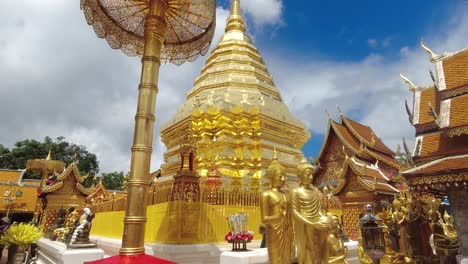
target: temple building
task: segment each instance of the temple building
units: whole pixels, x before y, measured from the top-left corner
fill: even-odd
[[[364,205],[369,203],[379,205],[381,200],[393,201],[393,197],[399,194],[399,190],[393,186],[390,181],[393,177],[398,175],[400,164],[394,157],[395,153],[391,150],[376,136],[371,128],[345,117],[340,111],[340,119],[339,123],[329,117],[327,132],[321,149],[315,162],[316,166],[314,173],[313,185],[320,187],[326,187],[332,189],[332,193],[340,199],[342,207],[342,219],[346,235],[352,237],[356,231]]]
[[[288,178],[295,179],[296,166],[303,156],[300,150],[311,136],[304,123],[292,116],[283,100],[268,71],[262,58],[247,33],[243,17],[240,12],[239,0],[233,0],[224,35],[208,57],[199,77],[195,80],[193,88],[188,92],[186,102],[180,106],[174,116],[162,126],[161,133],[162,140],[168,149],[164,154],[164,163],[162,167],[162,177],[171,180],[179,169],[179,148],[184,137],[190,134],[196,142],[197,156],[196,169],[204,180],[210,172],[219,172],[224,187],[241,187],[258,188],[263,173],[272,160],[273,148],[276,147],[281,164],[286,167]]]
[[[448,195],[458,234],[463,243],[462,255],[468,256],[468,214],[466,208],[468,208],[468,194],[467,190],[468,172],[468,49],[452,53],[446,53],[439,55],[435,54],[421,42],[421,46],[430,54],[430,61],[435,64],[435,77],[431,71],[432,84],[424,86],[417,86],[405,77],[401,77],[410,85],[410,90],[413,94],[413,105],[412,110],[407,105],[407,110],[411,124],[416,128],[414,151],[410,156],[411,168],[401,172],[412,190],[421,194],[430,193],[440,197]]]
[[[20,170],[0,169],[0,192],[2,196],[2,202],[0,205],[0,217],[7,216],[13,221],[30,221],[33,217],[34,212],[36,211],[37,189],[40,183],[40,180],[24,179],[25,170]]]

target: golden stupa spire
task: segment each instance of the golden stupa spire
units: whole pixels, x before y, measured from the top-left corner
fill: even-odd
[[[231,5],[230,14],[228,18],[227,23],[225,30],[225,32],[233,31],[234,30],[238,30],[244,33],[246,32],[246,29],[243,17],[242,16],[240,10],[240,0],[231,0]]]
[[[45,160],[51,160],[51,148],[49,148],[49,151],[47,156]]]

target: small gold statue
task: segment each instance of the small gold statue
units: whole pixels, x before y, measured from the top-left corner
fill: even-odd
[[[450,238],[456,240],[458,240],[458,237],[455,229],[452,223],[451,217],[446,210],[443,217],[444,221],[442,223],[444,230],[445,234]]]
[[[333,220],[328,216],[322,214],[322,199],[321,194],[315,186],[311,185],[313,168],[304,158],[298,166],[298,175],[300,179],[300,184],[298,188],[293,189],[291,194],[295,233],[298,252],[298,264],[328,263],[329,259],[329,252],[327,248],[327,242],[328,232],[333,228]]]
[[[79,213],[73,208],[70,208],[65,220],[63,227],[55,229],[54,231],[54,235],[58,241],[63,242],[65,242],[65,236],[75,227],[75,223],[76,223],[79,217]]]
[[[441,222],[440,215],[436,208],[432,207],[429,211],[429,215],[432,220],[431,227],[433,234],[433,241],[435,249],[435,253],[441,258],[440,263],[455,263],[456,261],[455,256],[458,254],[460,245],[457,237],[452,236],[445,232],[447,230]]]
[[[333,222],[333,228],[330,232],[327,239],[327,245],[329,253],[329,262],[327,263],[342,264],[348,264],[348,261],[346,260],[347,256],[347,247],[345,247],[343,241],[339,238],[339,234],[338,233],[340,229],[340,225],[337,217],[336,216],[332,216]]]
[[[408,247],[409,247],[408,238],[407,225],[408,227],[408,218],[407,213],[408,211],[402,204],[398,199],[394,199],[393,204],[394,210],[395,210],[393,214],[395,220],[398,225],[400,235],[399,242],[399,252],[404,255],[407,262],[409,262]]]
[[[291,217],[289,201],[289,197],[281,190],[284,185],[285,177],[285,168],[277,162],[276,149],[274,152],[272,164],[267,169],[266,175],[270,180],[270,188],[262,192],[260,205],[262,221],[266,228],[266,239],[269,258],[269,262],[273,264],[283,264],[290,263],[295,254],[294,237],[293,226],[291,222]]]

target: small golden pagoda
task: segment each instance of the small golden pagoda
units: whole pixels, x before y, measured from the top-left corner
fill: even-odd
[[[392,201],[394,196],[400,191],[391,185],[389,180],[398,175],[400,164],[394,157],[395,153],[391,150],[376,136],[371,128],[354,121],[346,117],[340,112],[340,122],[336,122],[329,116],[328,129],[323,144],[315,163],[316,165],[313,182],[314,186],[332,188],[332,193],[340,199],[342,208],[343,223],[346,235],[352,238],[358,226],[360,215],[365,204],[379,204],[378,201],[383,200]]]
[[[416,133],[413,153],[409,155],[412,167],[402,172],[411,190],[419,196],[430,194],[443,199],[443,195],[448,195],[449,201],[458,235],[463,240],[462,255],[468,257],[468,214],[466,209],[468,205],[468,87],[468,48],[451,54],[447,53],[437,55],[421,42],[421,46],[430,56],[430,61],[435,64],[435,76],[431,71],[432,85],[418,86],[402,75],[403,79],[409,84],[410,90],[413,94],[413,105],[412,110],[407,106],[410,123],[415,127]]]
[[[163,143],[167,146],[162,167],[163,177],[174,177],[179,168],[179,149],[184,136],[192,133],[197,145],[197,170],[204,179],[213,167],[220,171],[224,187],[250,187],[259,186],[262,173],[271,162],[275,145],[279,153],[279,161],[286,167],[288,176],[294,177],[297,163],[303,156],[300,150],[311,136],[303,123],[292,116],[284,102],[251,38],[247,35],[244,20],[240,12],[240,0],[232,0],[231,12],[227,20],[225,31],[218,44],[212,51],[194,84],[193,88],[188,92],[186,102],[180,106],[174,116],[162,126],[161,135]]]

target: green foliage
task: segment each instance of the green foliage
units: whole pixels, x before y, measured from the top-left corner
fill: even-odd
[[[77,156],[76,163],[83,176],[89,173],[89,177],[85,180],[84,185],[87,187],[91,186],[94,182],[94,176],[99,171],[99,167],[96,155],[87,151],[85,146],[67,142],[64,137],[58,137],[55,140],[49,137],[45,137],[44,141],[40,142],[32,139],[28,139],[16,142],[13,148],[9,150],[2,145],[0,145],[0,168],[13,169],[24,169],[28,160],[35,159],[45,159],[50,149],[52,154],[52,159],[62,161],[69,165],[73,160],[76,153]],[[40,179],[40,174],[36,173],[27,173],[24,178]]]
[[[125,176],[123,172],[113,172],[109,173],[103,173],[102,176],[102,182],[104,186],[107,190],[121,190],[123,189],[123,185],[124,179]]]
[[[0,240],[0,244],[15,245],[25,248],[27,246],[38,240],[43,235],[39,228],[31,224],[19,223],[21,224],[17,224],[11,225],[3,235]]]

